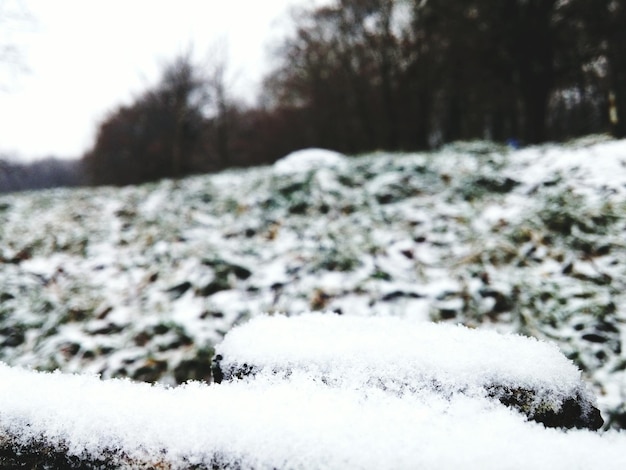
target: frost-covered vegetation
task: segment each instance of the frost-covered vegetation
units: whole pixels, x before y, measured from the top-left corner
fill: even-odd
[[[293,155],[275,165],[125,188],[67,189],[0,197],[0,359],[11,365],[25,365],[42,370],[97,373],[105,378],[120,377],[174,384],[193,379],[209,379],[214,347],[235,324],[264,312],[294,314],[307,310],[327,310],[349,315],[385,315],[455,323],[529,335],[555,342],[582,370],[596,392],[607,427],[626,427],[626,356],[622,349],[624,339],[626,263],[624,245],[626,197],[626,141],[580,140],[561,147],[549,145],[517,151],[482,142],[451,145],[436,153],[367,155],[355,158],[312,151]]]

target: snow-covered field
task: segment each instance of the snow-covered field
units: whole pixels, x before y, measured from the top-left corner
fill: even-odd
[[[349,315],[391,315],[417,320],[435,320],[524,334],[555,342],[581,369],[595,392],[608,427],[626,427],[626,353],[622,350],[626,328],[626,218],[626,142],[593,137],[558,146],[544,146],[516,151],[482,142],[451,145],[435,153],[393,155],[381,153],[354,158],[313,150],[290,156],[271,167],[232,171],[135,187],[61,190],[9,195],[0,198],[0,361],[40,369],[90,373],[170,384],[209,377],[213,349],[234,325],[263,312],[295,314],[309,310],[327,310]]]

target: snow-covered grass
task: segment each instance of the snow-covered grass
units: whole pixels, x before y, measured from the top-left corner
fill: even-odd
[[[314,151],[293,155],[272,167],[248,169],[134,187],[60,190],[0,197],[0,359],[11,365],[23,365],[42,370],[89,373],[174,384],[209,377],[213,349],[233,326],[267,311],[292,315],[308,310],[328,310],[355,316],[393,316],[417,320],[435,320],[528,335],[552,341],[580,367],[596,393],[607,425],[626,428],[625,281],[626,142],[592,138],[560,146],[544,146],[515,151],[487,143],[459,143],[430,154],[374,154],[354,158]]]

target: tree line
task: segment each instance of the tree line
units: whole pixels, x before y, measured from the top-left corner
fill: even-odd
[[[0,155],[0,194],[21,191],[47,189],[59,187],[76,187],[87,184],[81,160],[67,160],[50,157],[27,163],[17,161],[15,157]]]
[[[270,163],[293,150],[314,145],[353,154],[375,150],[424,150],[455,140],[482,139],[529,144],[560,140],[596,132],[610,132],[617,137],[626,137],[626,0],[613,0],[335,0],[326,6],[305,8],[293,13],[292,30],[273,51],[277,66],[266,77],[256,106],[242,106],[231,93],[225,76],[226,62],[218,59],[209,68],[196,65],[189,54],[181,56],[164,68],[160,81],[129,104],[114,110],[100,125],[94,147],[82,158],[92,184],[129,184],[232,167]]]

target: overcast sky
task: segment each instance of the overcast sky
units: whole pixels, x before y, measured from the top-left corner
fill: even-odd
[[[227,44],[231,75],[238,95],[254,96],[262,74],[267,71],[268,46],[280,38],[289,24],[287,12],[292,5],[320,3],[307,0],[8,0],[9,4],[19,2],[26,6],[32,18],[30,22],[0,22],[0,41],[16,43],[29,72],[8,74],[6,64],[0,64],[0,153],[11,154],[29,160],[46,156],[79,157],[92,145],[97,124],[117,105],[126,103],[157,80],[161,66],[193,45],[195,59],[204,61],[217,44]]]

